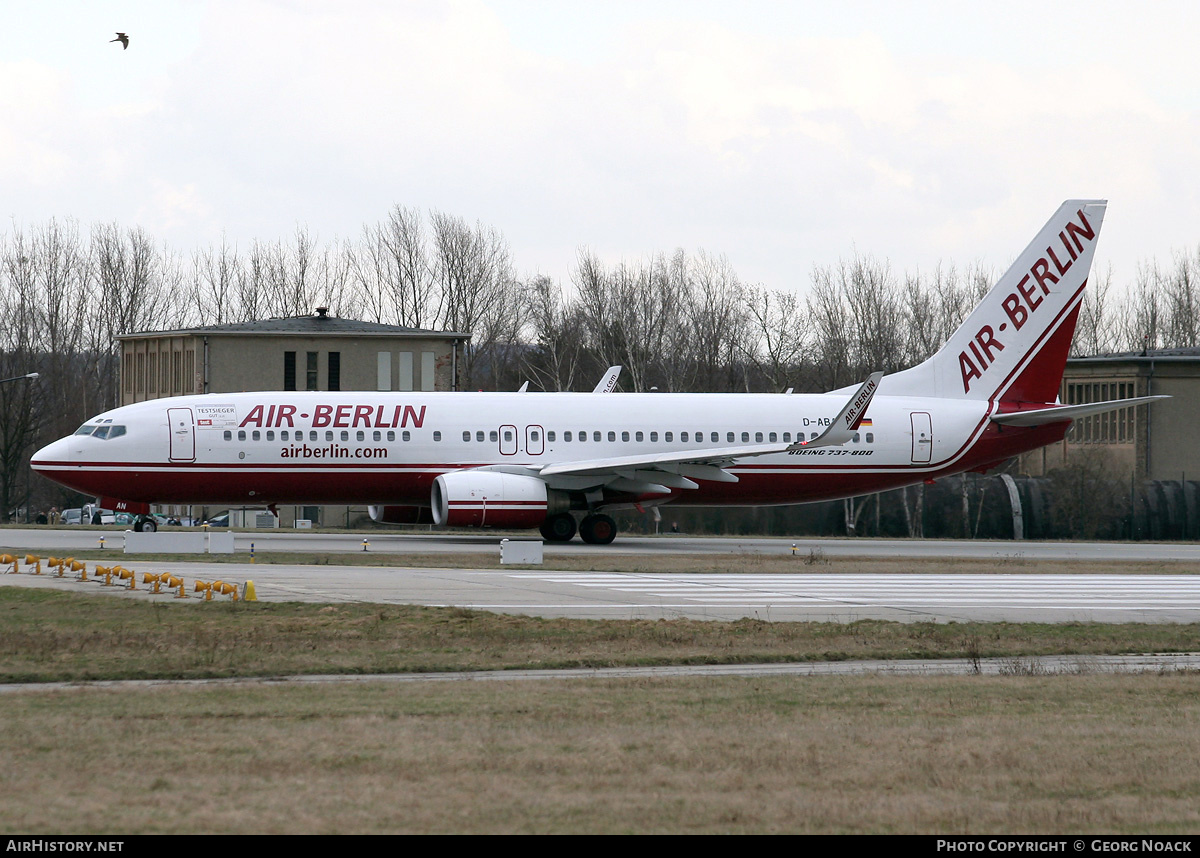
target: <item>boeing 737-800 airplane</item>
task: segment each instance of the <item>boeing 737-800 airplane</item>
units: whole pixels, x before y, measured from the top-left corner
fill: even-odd
[[[674,503],[685,506],[790,504],[868,494],[969,470],[980,470],[1062,438],[1073,419],[1158,398],[1148,397],[1070,406],[1058,405],[1057,396],[1106,205],[1105,201],[1066,201],[941,350],[916,367],[890,375],[874,374],[863,385],[823,394],[619,394],[603,383],[592,393],[269,392],[183,396],[137,403],[101,414],[33,456],[34,470],[73,489],[103,497],[105,506],[146,514],[150,504],[368,504],[377,521],[416,521],[423,513],[440,525],[539,528],[546,539],[566,542],[578,531],[587,543],[609,543],[617,532],[609,511]]]

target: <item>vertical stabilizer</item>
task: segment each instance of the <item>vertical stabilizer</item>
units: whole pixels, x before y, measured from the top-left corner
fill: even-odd
[[[1052,403],[1057,395],[1107,203],[1102,200],[1070,200],[1065,202],[937,354],[918,366],[884,378],[880,392],[891,395],[916,395],[1017,402]]]

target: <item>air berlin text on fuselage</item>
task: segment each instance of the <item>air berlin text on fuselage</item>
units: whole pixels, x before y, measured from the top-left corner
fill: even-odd
[[[1033,313],[1043,306],[1051,284],[1058,284],[1060,276],[1064,276],[1084,249],[1083,240],[1094,241],[1096,233],[1080,208],[1077,213],[1079,224],[1069,221],[1057,235],[1062,247],[1057,250],[1053,244],[1046,248],[1045,255],[1037,259],[1018,283],[1015,291],[1005,296],[1001,303],[1008,320],[999,322],[998,330],[1003,333],[1011,323],[1014,331],[1021,329]],[[984,373],[993,363],[997,352],[1003,351],[1004,345],[996,336],[997,329],[989,323],[981,326],[969,344],[969,351],[960,352],[959,361],[964,393],[969,391],[972,379],[982,379]],[[1052,264],[1057,276],[1051,269]]]
[[[312,410],[310,427],[315,428],[331,427],[336,428],[422,428],[427,406],[420,406],[419,410],[409,405],[386,406],[382,405],[315,405]],[[286,404],[268,405],[255,405],[239,425],[240,429],[248,426],[264,428],[296,427],[296,419],[307,420],[310,416],[308,412],[300,412],[297,406]]]

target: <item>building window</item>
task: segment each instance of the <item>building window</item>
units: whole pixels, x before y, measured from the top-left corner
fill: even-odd
[[[328,353],[327,361],[328,377],[328,391],[340,391],[340,352],[334,352],[332,351]]]
[[[307,352],[306,365],[306,390],[313,391],[318,390],[318,352]]]
[[[1133,444],[1136,439],[1136,405],[1099,414],[1086,416],[1074,421],[1067,437],[1071,442],[1086,444]],[[1070,405],[1130,398],[1137,396],[1134,382],[1105,381],[1107,382],[1067,383],[1066,388],[1066,404]]]
[[[296,391],[296,352],[287,350],[284,354],[284,374],[283,389],[286,391]]]
[[[391,352],[377,352],[377,390],[391,390]]]

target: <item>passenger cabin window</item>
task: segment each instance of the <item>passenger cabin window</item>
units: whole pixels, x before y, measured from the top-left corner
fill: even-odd
[[[627,443],[630,439],[630,433],[627,431],[622,431],[622,441]]]
[[[873,433],[867,432],[865,438],[867,443],[874,443],[874,438]]]
[[[463,430],[462,437],[464,442],[470,442],[471,438],[471,432],[468,430]]]
[[[568,430],[564,432],[564,441],[569,443],[572,439],[572,432]]]
[[[741,432],[741,440],[744,444],[749,442],[749,432]]]
[[[759,443],[763,442],[764,438],[764,434],[760,431],[755,433],[755,441]]]
[[[615,431],[610,430],[608,433],[608,442],[616,442],[616,435]]]
[[[597,431],[593,431],[593,441],[597,442],[601,442],[601,432]]]
[[[635,434],[635,439],[638,443],[644,441],[644,433],[641,431],[637,431]]]
[[[732,444],[735,440],[735,432],[727,432],[727,442]]]
[[[261,440],[260,430],[253,430],[251,436],[252,440],[257,441]]]
[[[232,434],[231,430],[224,430],[223,435],[223,440],[228,441],[232,441]]]
[[[664,441],[669,443],[673,441],[673,432],[668,431],[664,433]]]
[[[476,442],[485,442],[485,432],[482,430],[478,430],[476,433]]]
[[[650,442],[658,442],[658,432],[654,431],[650,431]]]
[[[438,429],[433,432],[433,439],[436,443],[441,441],[441,433]]]
[[[238,430],[238,441],[246,441],[246,434],[245,430]]]
[[[556,432],[552,430],[547,432],[547,440],[552,443],[556,441]]]
[[[275,434],[274,430],[266,430],[266,441],[275,441]]]
[[[489,434],[489,438],[491,442],[497,442],[499,438],[498,431],[496,430],[490,430]]]

